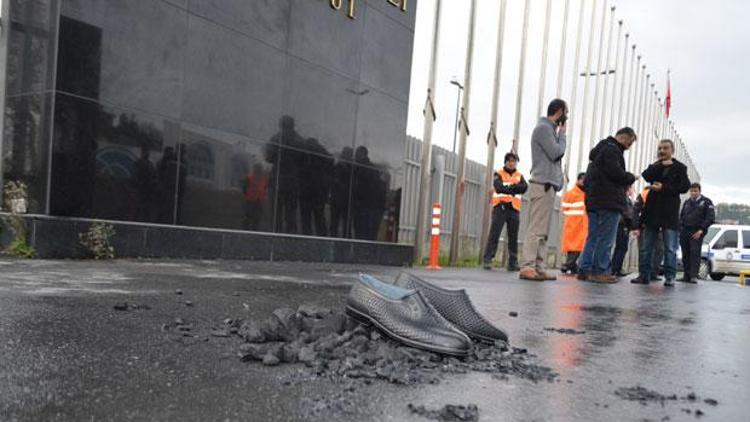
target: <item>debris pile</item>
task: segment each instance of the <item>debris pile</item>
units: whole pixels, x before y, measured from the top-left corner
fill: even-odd
[[[491,373],[503,378],[510,375],[533,381],[553,381],[556,375],[551,369],[531,363],[532,357],[523,349],[511,347],[505,342],[490,344],[476,343],[470,355],[462,359],[412,348],[386,338],[378,331],[358,324],[341,313],[314,305],[302,305],[296,311],[290,308],[278,308],[267,319],[224,320],[228,332],[235,332],[246,341],[240,346],[239,353],[243,361],[256,361],[268,366],[283,364],[302,363],[309,369],[308,375],[338,379],[360,379],[368,383],[374,380],[380,380],[395,384],[411,385],[428,383],[437,384],[444,374],[466,373],[472,371]]]
[[[448,404],[439,409],[433,410],[426,409],[425,406],[416,406],[410,403],[408,406],[409,411],[413,414],[419,415],[431,419],[443,422],[465,422],[463,421],[473,422],[479,420],[479,410],[476,404],[460,405],[454,405]]]

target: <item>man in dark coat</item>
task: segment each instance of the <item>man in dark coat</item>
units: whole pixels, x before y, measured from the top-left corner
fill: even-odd
[[[673,158],[674,150],[674,142],[668,139],[664,139],[658,145],[658,161],[650,165],[642,174],[644,180],[651,184],[649,194],[642,213],[643,237],[639,259],[639,277],[630,281],[637,284],[647,284],[652,270],[652,255],[656,239],[661,229],[665,256],[664,268],[665,286],[673,286],[676,275],[676,252],[678,245],[678,238],[680,195],[686,193],[691,185],[687,175],[687,167],[679,161]]]
[[[618,279],[611,274],[611,253],[620,217],[626,210],[626,188],[635,183],[636,177],[626,171],[623,155],[625,150],[629,149],[638,138],[632,128],[626,127],[619,130],[614,137],[609,137],[599,142],[591,151],[589,156],[590,160],[585,178],[586,197],[585,201],[589,224],[587,238],[581,258],[578,279],[601,283],[615,283]]]
[[[715,211],[713,203],[710,199],[701,194],[701,186],[698,182],[690,185],[690,198],[684,202],[680,215],[680,247],[681,245],[684,274],[682,281],[690,283],[696,283],[701,256],[701,251],[704,237],[710,226],[714,223],[715,217]]]

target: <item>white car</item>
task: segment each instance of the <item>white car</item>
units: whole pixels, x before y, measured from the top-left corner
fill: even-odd
[[[710,278],[717,281],[722,279],[727,275],[738,275],[740,271],[750,270],[750,226],[744,225],[712,225],[704,238],[702,249],[702,258],[699,270],[698,278],[703,279]]]

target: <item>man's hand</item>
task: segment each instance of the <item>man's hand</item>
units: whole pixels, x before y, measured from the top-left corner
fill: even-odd
[[[660,182],[655,182],[651,185],[651,189],[657,192],[661,191],[663,188],[663,184]]]
[[[635,238],[639,237],[640,235],[640,230],[638,229],[631,231],[631,236]]]
[[[561,135],[565,135],[567,130],[567,120],[566,122],[559,126],[558,127],[558,134]]]
[[[668,167],[668,166],[672,166],[674,163],[672,159],[667,160],[661,161],[662,165]]]
[[[703,230],[698,230],[692,235],[692,239],[696,240],[700,239],[703,235],[704,234]]]

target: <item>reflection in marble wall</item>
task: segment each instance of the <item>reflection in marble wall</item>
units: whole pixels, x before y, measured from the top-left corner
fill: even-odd
[[[397,242],[406,122],[416,1],[409,1],[406,11],[386,0],[356,0],[353,19],[347,16],[347,6],[335,11],[326,0],[219,0],[155,0],[148,2],[113,0],[13,0],[8,84],[10,93],[27,95],[8,100],[3,172],[15,178],[20,173],[34,185],[34,210],[59,215],[384,241]]]

